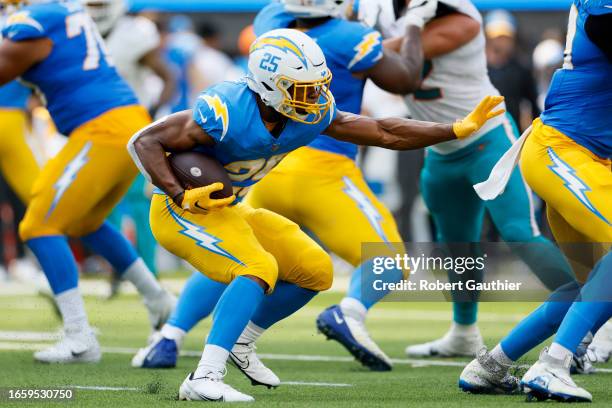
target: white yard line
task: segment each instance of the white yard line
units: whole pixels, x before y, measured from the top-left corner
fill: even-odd
[[[0,340],[15,341],[54,341],[59,339],[60,335],[59,331],[55,332],[44,332],[22,331],[0,331]]]
[[[93,386],[71,385],[66,385],[68,386],[64,386],[64,388],[99,391],[141,391],[141,389],[134,387],[122,387],[100,386]]]
[[[349,356],[301,355],[303,354],[283,354],[261,353],[259,355],[262,360],[296,361],[327,362],[354,362],[353,358]],[[465,366],[466,362],[458,361],[449,361],[429,359],[391,359],[392,363],[410,365],[414,367],[440,366],[443,367],[461,367]],[[49,343],[40,343],[36,342],[23,343],[2,341],[0,344],[0,350],[6,350],[35,351],[49,346]],[[106,353],[115,354],[131,355],[135,354],[138,350],[137,348],[123,347],[102,347],[102,352]],[[181,355],[187,357],[201,357],[201,351],[191,350],[182,350]]]
[[[280,383],[282,384],[280,385],[287,385],[308,386],[333,387],[350,387],[354,385],[352,384],[340,383],[334,383],[316,382],[312,382],[290,381],[284,381]]]

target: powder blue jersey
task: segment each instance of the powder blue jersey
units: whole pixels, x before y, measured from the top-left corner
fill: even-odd
[[[26,110],[28,100],[32,90],[15,80],[0,87],[0,109],[13,109]]]
[[[25,7],[8,17],[2,33],[5,38],[15,42],[42,38],[49,38],[53,43],[52,51],[43,61],[33,66],[22,75],[22,79],[36,86],[43,96],[53,120],[61,133],[68,135],[76,128],[86,122],[116,107],[137,104],[137,100],[131,89],[117,73],[107,53],[103,41],[92,20],[87,14],[78,0],[40,2]]]
[[[305,32],[314,39],[321,48],[326,58],[327,64],[333,75],[330,88],[339,110],[355,113],[360,113],[361,109],[363,90],[366,80],[357,78],[352,74],[372,68],[382,57],[382,43],[380,33],[359,23],[334,18]],[[295,21],[295,17],[285,11],[282,4],[273,2],[261,10],[254,21],[254,29],[257,36],[271,30],[281,28],[291,28]],[[309,145],[318,149],[345,155],[354,160],[357,153],[357,146],[351,143],[339,141],[325,135],[321,135]]]
[[[545,109],[540,118],[544,123],[557,129],[598,156],[606,158],[612,157],[612,65],[601,50],[589,39],[585,31],[585,22],[589,15],[612,13],[612,5],[609,0],[574,0],[570,13],[565,58],[563,67],[555,72],[545,102]]]
[[[262,119],[256,101],[256,94],[247,87],[246,79],[234,82],[223,82],[208,89],[199,95],[193,111],[193,119],[216,143],[213,147],[201,146],[196,149],[202,151],[216,158],[226,169],[234,187],[234,192],[239,200],[243,198],[248,189],[275,167],[286,154],[298,148],[309,144],[329,126],[335,117],[335,107],[333,103],[326,115],[318,124],[306,124],[291,120],[287,120],[285,127],[276,138],[268,131]]]

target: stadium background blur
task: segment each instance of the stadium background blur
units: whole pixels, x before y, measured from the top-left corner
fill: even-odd
[[[257,12],[269,0],[127,0],[130,13],[142,15],[155,22],[162,35],[162,52],[175,77],[176,93],[171,103],[157,107],[156,101],[162,88],[161,81],[152,74],[149,83],[150,99],[147,104],[157,118],[170,112],[189,108],[198,92],[219,81],[236,79],[244,73],[246,60],[244,56],[253,37],[247,28]],[[569,0],[473,0],[484,17],[488,43],[487,54],[492,81],[507,99],[509,110],[523,130],[538,115],[552,72],[561,66]],[[362,151],[359,162],[372,188],[395,214],[404,240],[425,242],[433,240],[434,233],[424,205],[418,194],[418,177],[422,163],[423,151],[393,152],[375,148]],[[0,282],[7,280],[29,281],[33,277],[44,283],[44,276],[40,274],[19,243],[16,229],[24,208],[4,181],[0,179]],[[28,141],[41,162],[62,144],[62,137],[56,133],[45,112],[33,99],[30,108],[32,125]],[[410,116],[400,98],[388,95],[370,85],[364,98],[363,112],[374,116]],[[83,272],[89,274],[112,274],[109,266],[99,258],[91,256],[75,241],[74,249]],[[160,249],[156,249],[152,267],[160,271],[174,271],[184,268],[178,261]],[[114,216],[128,237],[135,241],[138,228],[129,216],[129,211],[119,208]],[[494,229],[489,222],[483,231],[483,240],[499,240]],[[341,261],[336,260],[338,274],[350,270]],[[545,218],[540,208],[540,221],[545,225]],[[543,224],[544,234],[551,235]],[[145,193],[140,199],[148,200]]]

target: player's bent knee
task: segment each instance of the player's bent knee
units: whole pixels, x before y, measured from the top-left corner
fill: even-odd
[[[44,236],[63,235],[63,232],[60,228],[45,224],[43,219],[42,219],[31,214],[27,211],[25,216],[19,225],[19,234],[20,238],[23,242]]]
[[[273,291],[278,279],[278,265],[276,260],[273,255],[267,252],[262,252],[259,258],[248,263],[247,267],[241,267],[234,272],[233,275],[238,276],[249,276],[254,277],[264,282],[268,286],[267,291],[268,293]]]
[[[330,256],[321,248],[317,246],[305,251],[299,270],[299,274],[297,284],[303,288],[315,291],[324,291],[331,288],[333,281],[333,265]]]

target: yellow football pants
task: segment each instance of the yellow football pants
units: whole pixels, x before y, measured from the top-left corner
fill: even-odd
[[[0,169],[7,182],[23,203],[27,204],[30,200],[30,194],[35,180],[39,173],[39,167],[33,154],[26,142],[27,121],[25,112],[17,109],[0,109]]]
[[[522,173],[530,186],[547,204],[547,216],[554,236],[564,250],[571,247],[562,243],[579,243],[583,242],[604,243],[604,246],[594,246],[594,255],[589,262],[583,265],[589,270],[595,261],[606,252],[612,240],[612,176],[610,160],[601,158],[552,127],[544,125],[540,119],[535,119],[531,133],[523,146],[520,162]],[[566,253],[570,259],[576,259],[576,254]],[[580,271],[575,272],[582,275]]]
[[[392,214],[376,197],[367,185],[360,170],[353,160],[341,155],[307,147],[303,147],[289,154],[267,175],[251,189],[246,198],[247,202],[255,208],[265,208],[287,217],[312,232],[320,239],[324,246],[354,266],[361,264],[361,243],[384,242],[394,243],[393,250],[398,253],[403,253],[402,241]]]
[[[150,123],[150,118],[146,110],[140,106],[134,105],[113,109],[79,127],[72,132],[68,141],[59,153],[44,166],[34,185],[32,192],[32,200],[20,225],[20,235],[23,240],[52,235],[66,235],[76,237],[86,235],[97,230],[128,189],[138,172],[127,151],[126,146],[132,135]]]
[[[331,260],[325,251],[301,230],[297,224],[279,215],[264,209],[254,209],[243,203],[204,215],[191,213],[178,207],[166,195],[154,194],[152,199],[150,223],[153,234],[158,242],[171,253],[187,261],[198,270],[213,280],[224,283],[230,283],[236,276],[251,275],[260,278],[269,285],[269,291],[273,290],[277,279],[292,283],[304,288],[319,291],[327,290],[331,286],[333,277]]]

